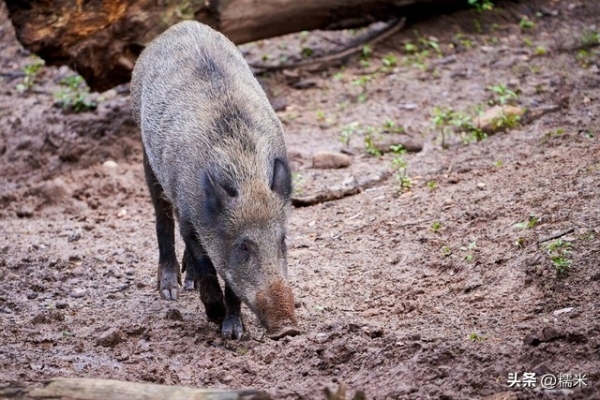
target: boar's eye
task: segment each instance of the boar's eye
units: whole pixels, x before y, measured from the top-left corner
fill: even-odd
[[[242,240],[236,247],[235,256],[237,263],[241,263],[245,262],[249,259],[250,255],[250,246],[246,240]]]

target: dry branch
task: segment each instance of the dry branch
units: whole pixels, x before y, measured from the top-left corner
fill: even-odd
[[[29,400],[102,400],[108,399],[113,400],[160,400],[164,399],[175,400],[265,400],[271,397],[265,392],[253,390],[242,390],[238,391],[232,390],[200,389],[184,387],[100,379],[74,378],[55,378],[42,388],[26,388],[13,385],[5,388],[0,388],[0,400],[8,399]]]
[[[251,64],[251,67],[258,73],[279,71],[286,69],[298,68],[307,69],[311,71],[318,71],[343,64],[351,57],[360,53],[365,45],[373,46],[376,44],[385,40],[401,30],[402,30],[406,22],[406,17],[389,23],[385,28],[368,36],[344,49],[333,54],[293,63],[288,63],[275,65]]]
[[[304,207],[326,202],[341,199],[341,198],[357,194],[386,180],[392,174],[387,170],[383,170],[378,174],[359,181],[354,176],[350,179],[338,186],[334,186],[328,189],[312,195],[302,196],[292,196],[292,205],[296,207]]]

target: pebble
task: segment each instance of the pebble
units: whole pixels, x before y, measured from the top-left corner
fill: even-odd
[[[105,347],[113,347],[120,343],[124,341],[124,336],[121,330],[117,328],[113,327],[104,332],[96,341],[97,345]]]
[[[108,160],[103,163],[103,166],[109,169],[113,169],[118,167],[118,165],[115,161],[111,160]]]
[[[312,164],[313,168],[324,169],[335,169],[348,167],[351,163],[351,160],[349,156],[344,154],[328,151],[320,151],[314,155]]]

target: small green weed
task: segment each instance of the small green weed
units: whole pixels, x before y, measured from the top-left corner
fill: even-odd
[[[294,194],[298,194],[302,193],[302,187],[305,182],[305,179],[302,174],[301,174],[297,172],[292,172],[292,174],[293,190]]]
[[[527,221],[520,222],[514,225],[515,228],[524,229],[532,229],[537,225],[539,224],[540,220],[540,218],[539,218],[534,215],[530,215]]]
[[[472,262],[474,258],[474,252],[477,248],[477,243],[478,242],[474,241],[469,243],[467,247],[461,247],[461,250],[466,251],[465,258],[466,262]]]
[[[394,172],[394,176],[400,187],[400,191],[404,191],[409,189],[412,185],[412,181],[408,175],[407,168],[407,164],[403,157],[406,152],[402,145],[396,145],[394,146],[390,146],[390,150],[392,150],[394,157],[392,161],[391,166]]]
[[[31,90],[37,80],[37,78],[42,68],[45,64],[45,61],[40,58],[34,57],[31,63],[23,67],[23,72],[25,75],[22,82],[16,85],[16,89],[20,92],[25,92]]]
[[[571,243],[558,239],[546,245],[546,250],[554,267],[555,267],[557,276],[561,276],[566,274],[569,270],[572,263],[569,257],[571,254]]]
[[[434,232],[440,231],[439,230],[442,226],[442,225],[440,221],[436,221],[431,225],[431,230]]]
[[[582,34],[581,41],[581,46],[585,48],[587,48],[597,46],[600,44],[600,33],[596,31],[592,30],[587,30]]]
[[[370,134],[369,134],[365,136],[364,140],[365,150],[368,154],[373,156],[378,157],[382,155],[381,151],[374,145],[372,138]]]
[[[444,245],[440,250],[444,256],[448,257],[449,256],[452,254],[452,251],[450,247],[446,245]]]
[[[395,67],[397,64],[397,57],[391,53],[383,57],[382,62],[383,66],[388,67],[388,68]]]
[[[352,122],[344,127],[341,132],[339,140],[344,146],[348,147],[350,143],[351,138],[357,133],[360,128],[360,126],[358,122]]]
[[[84,111],[95,110],[97,106],[97,103],[89,99],[89,89],[80,75],[74,75],[63,79],[59,82],[63,88],[54,94],[55,99],[64,110],[71,111],[76,113]]]
[[[493,2],[490,0],[468,0],[468,4],[475,9],[480,12],[493,10],[494,6]]]
[[[433,181],[428,181],[427,183],[427,187],[432,190],[436,188],[437,188],[437,184],[436,182],[432,180]]]
[[[520,28],[524,30],[531,29],[535,27],[535,23],[527,18],[528,17],[522,17],[519,23]]]
[[[485,337],[479,334],[480,333],[473,332],[468,335],[468,339],[472,341],[481,341],[485,340]]]
[[[493,93],[494,97],[494,103],[501,105],[511,104],[519,99],[517,93],[509,89],[503,84],[496,84],[498,85],[489,86],[487,89]]]

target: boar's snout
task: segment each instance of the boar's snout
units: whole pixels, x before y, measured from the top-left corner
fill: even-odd
[[[262,324],[266,327],[268,336],[272,339],[277,340],[285,336],[294,336],[300,334],[295,316],[294,296],[291,289],[284,280],[280,279],[270,283],[266,289],[258,292],[256,296],[256,308],[257,314]]]

